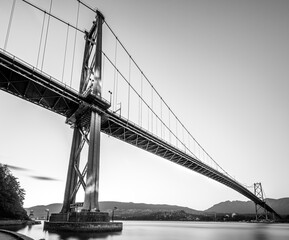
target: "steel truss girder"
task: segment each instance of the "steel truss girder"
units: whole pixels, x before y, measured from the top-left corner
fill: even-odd
[[[0,89],[19,97],[64,116],[69,116],[77,107],[80,101],[78,94],[53,78],[40,72],[34,68],[24,63],[0,49]]]
[[[174,155],[178,155],[187,160],[188,164],[182,161],[177,163],[213,179],[236,190],[256,203],[262,205],[262,201],[251,192],[233,179],[232,179],[220,172],[201,162],[197,159],[183,152],[140,128],[108,110],[108,104],[104,104],[96,98],[93,102],[87,100],[85,97],[50,77],[38,71],[34,68],[10,55],[0,50],[0,89],[12,94],[69,118],[78,108],[81,102],[86,102],[92,106],[97,105],[102,113],[101,131],[109,135],[117,138],[125,142],[127,138],[119,136],[125,131],[125,135],[137,135],[136,140],[128,142],[133,145],[149,151],[166,159],[170,159],[174,162]],[[279,216],[272,208],[265,204],[264,208],[278,216]],[[152,144],[160,145],[158,148],[148,147]],[[29,88],[33,85],[33,89]]]
[[[121,118],[112,112],[108,111],[104,111],[104,115],[106,115],[106,119],[102,124],[102,132],[145,150],[164,158],[189,169],[197,172],[223,184],[239,192],[250,199],[255,202],[261,203],[259,199],[251,192],[233,179],[214,169],[195,158],[163,141],[155,136],[154,136],[124,119]],[[272,212],[274,212],[274,210],[268,206],[265,207]]]

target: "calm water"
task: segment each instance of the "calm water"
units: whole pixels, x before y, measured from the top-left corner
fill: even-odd
[[[226,223],[192,222],[162,222],[140,221],[123,221],[123,230],[121,233],[107,234],[86,234],[64,233],[60,233],[56,234],[43,231],[43,224],[23,228],[21,229],[14,229],[14,231],[24,234],[36,240],[42,239],[49,240],[92,240],[96,239],[119,240],[172,240],[180,239],[185,240],[266,240],[289,240],[289,224],[266,224],[244,223]]]

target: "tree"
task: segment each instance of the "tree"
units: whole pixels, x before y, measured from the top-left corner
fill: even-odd
[[[25,191],[24,189],[20,187],[20,183],[18,182],[16,177],[14,177],[6,165],[0,164],[0,218],[4,219],[28,219],[27,213],[26,212],[23,207],[23,203],[25,196]]]

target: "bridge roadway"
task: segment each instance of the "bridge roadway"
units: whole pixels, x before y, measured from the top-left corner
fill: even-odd
[[[225,185],[235,190],[266,209],[268,211],[280,217],[274,210],[250,191],[238,182],[171,145],[167,142],[148,132],[137,125],[113,113],[109,108],[110,104],[106,100],[95,98],[92,100],[80,94],[73,89],[12,55],[4,50],[0,49],[0,89],[66,117],[68,123],[75,122],[75,114],[82,108],[82,115],[87,117],[80,118],[78,125],[82,122],[89,121],[90,114],[84,114],[85,111],[89,111],[93,108],[102,113],[101,131],[116,138],[166,159],[208,177]]]

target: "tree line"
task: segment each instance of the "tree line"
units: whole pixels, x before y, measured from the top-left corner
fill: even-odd
[[[0,163],[0,219],[28,219],[27,213],[23,207],[23,203],[25,196],[25,190],[21,187],[19,182],[16,177],[14,177],[7,166]]]

